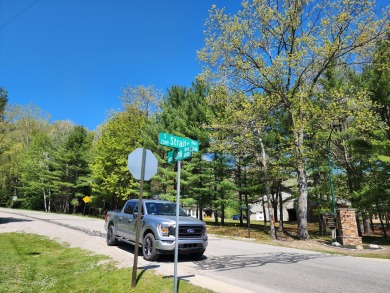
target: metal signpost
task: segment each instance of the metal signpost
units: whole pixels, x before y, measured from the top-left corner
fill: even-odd
[[[335,214],[333,213],[328,213],[324,215],[325,219],[326,227],[330,228],[332,233],[332,242],[337,241],[336,239],[337,237],[336,229],[337,227],[337,219]]]
[[[199,152],[199,145],[198,141],[193,140],[186,138],[175,136],[171,134],[159,133],[159,144],[165,146],[174,148],[174,150],[169,151],[167,154],[167,159],[168,163],[177,162],[177,184],[176,207],[176,217],[175,240],[174,269],[174,292],[177,293],[177,274],[178,252],[179,226],[179,217],[180,195],[180,182],[181,164],[181,160],[191,157],[193,152]]]
[[[128,169],[135,179],[140,180],[140,192],[138,204],[138,209],[136,227],[136,237],[134,249],[134,257],[132,279],[132,288],[136,287],[137,277],[138,249],[139,251],[140,226],[142,206],[143,188],[144,182],[149,180],[157,173],[157,169],[158,163],[157,159],[151,151],[147,149],[143,148],[138,148],[130,154],[129,153],[128,160]]]
[[[88,196],[84,196],[86,197],[83,197],[84,204],[83,215],[85,214],[86,204],[90,201],[90,197]]]

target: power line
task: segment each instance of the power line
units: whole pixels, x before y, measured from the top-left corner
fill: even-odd
[[[31,4],[23,10],[4,23],[1,26],[0,24],[0,29],[1,29],[14,20],[25,12],[39,2],[41,0],[37,0]]]

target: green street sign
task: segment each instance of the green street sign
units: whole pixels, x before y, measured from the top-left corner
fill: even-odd
[[[187,148],[180,148],[176,150],[169,151],[167,157],[168,164],[169,163],[173,163],[177,161],[185,159],[191,157],[192,152],[190,151],[190,147],[185,147]]]
[[[199,142],[197,141],[186,138],[175,136],[171,134],[161,133],[159,133],[159,143],[160,145],[167,146],[179,149],[182,148],[189,148],[188,151],[193,152],[198,152],[199,150]],[[187,153],[187,149],[183,151]]]

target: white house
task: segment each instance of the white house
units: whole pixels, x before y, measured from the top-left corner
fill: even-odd
[[[292,221],[296,220],[296,211],[294,205],[295,198],[292,197],[290,193],[282,192],[283,208],[283,221]],[[250,206],[251,215],[250,218],[251,220],[260,221],[264,221],[264,211],[261,197],[258,200],[253,202]],[[264,204],[267,221],[269,221],[269,216],[267,199],[264,195]],[[278,222],[280,218],[279,209],[279,203],[278,206],[277,220]]]

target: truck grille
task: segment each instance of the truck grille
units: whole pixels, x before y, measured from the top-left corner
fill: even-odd
[[[185,225],[179,225],[179,238],[188,238],[201,237],[204,233],[204,228],[203,226]]]

